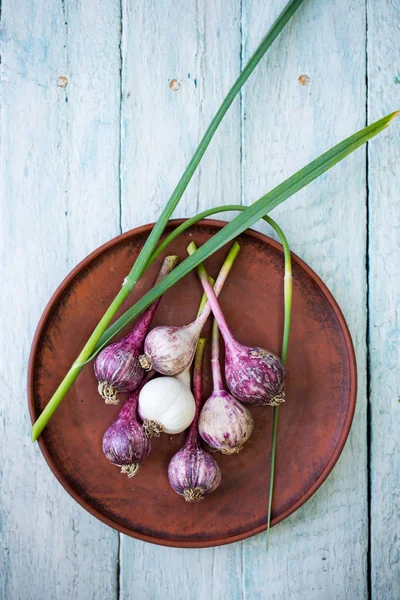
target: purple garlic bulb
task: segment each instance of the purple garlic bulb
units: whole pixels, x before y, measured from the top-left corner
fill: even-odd
[[[194,434],[189,436],[183,448],[174,455],[169,464],[168,471],[168,476],[170,484],[176,493],[183,496],[186,501],[191,502],[198,502],[203,500],[204,496],[212,492],[219,486],[221,479],[221,471],[215,459],[201,447],[196,425],[192,430]]]
[[[173,456],[169,464],[168,471],[170,485],[176,493],[183,496],[187,502],[198,502],[217,488],[221,480],[221,473],[218,465],[214,458],[202,448],[201,442],[198,431],[198,423],[200,407],[202,400],[202,366],[206,340],[202,338],[198,342],[196,352],[193,379],[193,390],[196,406],[195,416],[190,426],[188,437],[182,449]]]
[[[98,382],[98,391],[107,404],[118,404],[117,392],[131,392],[136,389],[143,379],[144,372],[139,362],[139,357],[142,353],[145,338],[161,298],[159,298],[141,315],[130,333],[121,340],[106,347],[98,354],[94,364],[95,375]],[[164,260],[158,275],[156,283],[168,274],[175,267],[177,260],[177,256],[167,256]]]
[[[228,455],[240,452],[243,448],[244,443],[248,440],[254,428],[254,421],[252,416],[248,409],[240,404],[236,399],[223,389],[215,389],[204,405],[200,414],[199,423],[199,432],[203,440],[211,447]]]
[[[204,322],[204,318],[200,320],[198,319],[191,324],[183,327],[165,326],[160,326],[155,328],[149,332],[145,340],[144,349],[144,354],[139,357],[140,365],[146,370],[153,369],[159,373],[167,376],[172,377],[182,372],[189,367],[192,362],[196,347],[197,342]]]
[[[220,329],[225,343],[226,352],[225,361],[225,375],[227,387],[235,397],[244,403],[254,405],[267,405],[276,406],[284,401],[284,382],[285,372],[283,364],[279,358],[270,352],[261,348],[244,346],[235,339],[228,326],[216,296],[210,283],[204,267],[200,266],[198,270],[199,276],[213,313]],[[188,246],[188,251],[191,255],[196,248],[193,242]]]
[[[98,381],[98,391],[107,404],[118,404],[119,401],[117,397],[117,392],[131,392],[139,385],[143,378],[144,372],[139,363],[140,346],[144,343],[136,337],[138,331],[135,327],[131,333],[120,341],[109,345],[100,352],[95,361],[95,375]]]
[[[282,362],[276,355],[264,349],[257,347],[247,347],[232,339],[226,344],[225,361],[225,377],[228,388],[235,398],[246,404],[276,406],[283,402],[285,397],[284,388],[285,370]]]
[[[219,360],[219,331],[216,319],[214,318],[212,336],[212,360],[213,392],[204,405],[200,414],[199,423],[199,432],[203,440],[213,448],[225,454],[233,454],[241,451],[245,442],[249,439],[254,427],[253,417],[247,408],[242,405],[224,389]]]
[[[121,410],[118,417],[114,423],[108,428],[103,437],[102,447],[104,454],[109,461],[115,465],[121,468],[121,473],[126,473],[128,477],[132,477],[137,473],[140,463],[147,457],[151,450],[151,442],[144,432],[142,426],[139,422],[136,415],[139,391],[135,391],[128,399]]]

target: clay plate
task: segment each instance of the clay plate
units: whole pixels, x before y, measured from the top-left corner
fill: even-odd
[[[182,446],[185,435],[163,436],[153,441],[153,450],[134,479],[129,479],[103,457],[101,443],[104,432],[118,414],[119,406],[106,406],[97,393],[93,367],[91,363],[83,371],[44,432],[39,444],[46,461],[64,488],[90,513],[117,530],[145,541],[180,547],[207,547],[238,541],[263,531],[266,525],[272,423],[273,411],[268,407],[251,408],[255,421],[254,433],[239,456],[216,455],[223,475],[221,486],[201,503],[193,505],[174,493],[168,484],[167,469],[170,458]],[[338,305],[318,276],[299,257],[293,256],[293,315],[287,367],[286,401],[280,411],[273,514],[274,525],[295,511],[313,494],[327,477],[341,453],[350,429],[356,401],[356,365],[350,334]],[[128,232],[100,247],[77,266],[60,285],[45,310],[34,338],[29,364],[28,399],[32,422],[38,416],[119,288],[140,250],[152,226],[148,225]],[[262,234],[250,231],[239,237],[242,250],[221,294],[221,303],[231,329],[242,343],[266,347],[279,355],[283,328],[283,255],[279,244]],[[156,314],[154,325],[167,324],[184,325],[194,320],[202,289],[195,274],[191,273],[166,293]],[[224,225],[221,221],[207,220],[196,225],[173,242],[167,252],[185,259],[187,244],[194,239],[199,246]],[[161,257],[148,271],[129,298],[124,310],[151,287],[161,262]],[[210,275],[216,275],[227,251],[225,247],[206,262]],[[211,389],[209,363],[207,359],[205,394]],[[172,221],[169,230],[181,222]]]

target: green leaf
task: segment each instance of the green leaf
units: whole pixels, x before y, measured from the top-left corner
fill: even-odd
[[[153,251],[161,236],[172,214],[180,200],[220,123],[240,90],[271,45],[304,0],[291,0],[284,9],[270,29],[250,59],[226,96],[207,129],[187,167],[157,221],[132,269],[127,278],[127,287],[132,290],[147,267]]]
[[[191,256],[187,258],[129,309],[102,335],[96,347],[95,352],[105,345],[134,318],[135,318],[157,298],[196,267],[203,261],[255,223],[277,206],[321,175],[386,128],[400,112],[397,111],[369,125],[338,144],[323,154],[262,197],[242,212],[204,244]]]
[[[268,49],[304,0],[291,0],[277,19],[240,74],[225,98],[206,131],[189,163],[136,260],[121,289],[104,314],[66,375],[32,428],[32,440],[36,441],[79,374],[83,367],[93,355],[101,337],[117,312],[148,266],[153,252],[174,210],[181,198],[215,132],[236,96]]]

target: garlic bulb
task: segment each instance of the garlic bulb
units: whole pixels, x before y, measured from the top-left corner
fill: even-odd
[[[205,403],[202,409],[199,420],[199,432],[203,440],[211,447],[225,454],[235,454],[241,451],[245,442],[248,440],[254,428],[254,421],[250,411],[225,390],[215,390]]]
[[[224,389],[219,360],[219,331],[217,322],[214,318],[212,336],[212,358],[213,392],[203,406],[199,420],[199,433],[202,438],[209,446],[226,454],[234,454],[240,452],[243,448],[244,443],[248,440],[254,428],[254,420],[249,410]]]
[[[171,486],[176,493],[184,497],[187,502],[198,502],[203,500],[204,496],[213,492],[219,485],[221,481],[221,471],[215,459],[201,447],[196,424],[193,435],[190,433],[184,447],[173,456],[169,464],[168,471],[168,477]]]
[[[139,357],[143,350],[144,340],[161,299],[161,296],[141,315],[129,334],[119,341],[105,347],[97,356],[94,367],[96,377],[98,381],[98,391],[107,404],[118,404],[119,400],[117,396],[118,392],[133,392],[142,381],[144,373],[139,362]],[[173,270],[178,260],[178,256],[167,256],[163,262],[155,283],[160,281]]]
[[[254,405],[264,405],[277,406],[285,401],[284,383],[285,379],[285,371],[282,361],[275,355],[267,350],[257,347],[249,347],[239,343],[232,335],[213,289],[209,283],[207,274],[203,265],[199,265],[198,273],[213,313],[223,336],[226,350],[225,357],[225,377],[227,386],[234,397],[244,403]],[[196,249],[196,244],[192,241],[188,248],[188,253],[193,254]]]
[[[182,372],[190,366],[193,360],[197,342],[203,327],[210,313],[208,307],[194,322],[189,325],[181,327],[173,326],[159,326],[150,331],[146,337],[144,345],[145,352],[139,358],[140,366],[146,370],[153,369],[162,374],[168,376],[174,376]]]
[[[144,345],[144,353],[139,358],[140,365],[145,370],[153,369],[159,373],[168,376],[174,376],[182,372],[191,365],[195,352],[197,343],[204,325],[211,311],[211,303],[207,302],[194,322],[182,327],[170,326],[159,326],[150,331],[146,337]],[[218,297],[236,258],[240,250],[240,245],[235,241],[222,266],[214,285],[214,294]]]
[[[172,434],[182,433],[191,423],[194,417],[196,408],[194,397],[190,389],[190,374],[188,368],[185,371],[174,377],[160,377],[149,382],[141,389],[139,396],[139,414],[143,421],[143,428],[148,437],[159,436],[161,432]]]
[[[213,457],[203,449],[198,431],[198,421],[202,397],[202,368],[206,339],[200,338],[197,346],[193,376],[193,392],[196,404],[196,413],[189,430],[188,436],[182,449],[173,456],[168,466],[168,476],[170,484],[173,490],[189,502],[199,502],[207,495],[211,493],[219,486],[221,479],[221,472],[217,463]]]
[[[151,441],[144,432],[142,426],[139,422],[136,416],[136,412],[138,401],[139,391],[138,389],[133,392],[125,403],[117,418],[112,425],[108,428],[103,437],[102,447],[104,454],[109,461],[115,465],[121,468],[121,473],[125,473],[130,478],[136,474],[142,461],[147,457],[151,450]]]

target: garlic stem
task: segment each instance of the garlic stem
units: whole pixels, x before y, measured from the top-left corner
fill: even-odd
[[[211,361],[213,381],[213,385],[214,391],[219,391],[224,389],[222,379],[219,357],[219,331],[218,324],[215,317],[213,321],[212,338],[212,354]]]
[[[239,243],[235,242],[232,247],[225,260],[213,290],[209,281],[207,273],[203,264],[201,263],[197,268],[200,279],[208,299],[208,303],[203,312],[208,310],[208,314],[212,310],[220,329],[226,343],[236,343],[229,329],[217,299],[217,296],[214,290],[217,286],[219,277],[224,277],[224,282],[232,266],[235,259],[240,249]],[[187,248],[188,255],[192,255],[197,249],[196,244],[192,241]]]
[[[170,326],[160,326],[151,330],[145,339],[144,348],[144,354],[139,357],[139,362],[143,369],[153,368],[163,375],[174,376],[186,369],[192,363],[196,350],[196,346],[202,330],[211,311],[209,301],[204,306],[204,293],[200,305],[203,309],[199,309],[197,318],[190,324],[182,327]],[[232,247],[225,260],[214,286],[215,293],[219,295],[234,261],[240,250],[240,246],[237,244]],[[208,277],[208,284],[212,284],[213,280]]]
[[[136,323],[131,333],[127,338],[131,337],[134,339],[144,339],[153,318],[161,300],[161,295],[149,308],[142,313]],[[174,269],[178,261],[178,256],[174,255],[166,256],[162,264],[154,285],[158,283],[169,273]]]
[[[195,401],[195,414],[192,422],[190,425],[187,439],[187,443],[195,444],[198,438],[198,422],[202,400],[202,371],[204,351],[207,340],[204,338],[199,338],[197,344],[194,358],[193,379],[193,394]],[[205,293],[204,292],[199,309],[199,314],[207,301]],[[187,372],[189,376],[188,384],[190,387],[190,366],[183,373]],[[195,499],[184,496],[187,501],[196,501]],[[210,280],[213,284],[213,280],[210,276]],[[179,378],[182,374],[175,377]]]
[[[188,387],[190,388],[190,364],[185,370],[175,376],[176,379],[180,381]]]
[[[204,291],[199,307],[196,317],[196,318],[199,317],[205,307],[207,303],[207,296]],[[210,276],[209,275],[209,280],[212,286],[214,287],[215,283],[215,280]]]
[[[291,253],[287,239],[283,231],[275,221],[269,218],[269,223],[278,235],[284,251],[284,267],[285,271],[284,278],[284,328],[282,346],[282,363],[286,366],[291,319],[292,299],[292,272]],[[268,504],[267,523],[266,550],[268,553],[270,534],[270,530],[272,507],[275,473],[275,463],[277,439],[277,435],[279,411],[279,406],[274,406],[273,430],[271,448],[271,459],[270,480]]]
[[[192,423],[190,427],[189,434],[190,435],[194,432],[197,436],[197,425],[200,412],[200,408],[202,403],[202,367],[205,347],[207,340],[204,338],[200,338],[197,343],[196,352],[194,360],[193,381],[193,393],[195,400],[196,406],[196,410],[194,418]]]
[[[276,232],[282,244],[284,253],[284,265],[285,269],[284,282],[284,327],[282,347],[282,361],[284,365],[286,364],[291,320],[292,296],[292,276],[291,255],[288,243],[283,231],[275,221],[269,217],[263,217]],[[274,405],[273,432],[272,438],[271,457],[270,484],[268,503],[267,524],[267,535],[266,548],[268,552],[270,530],[275,470],[275,465],[277,434],[279,411],[279,407]],[[208,297],[210,291],[205,280],[206,272],[202,263],[198,268],[199,274]],[[188,253],[191,254],[197,249],[194,243],[188,246]],[[236,207],[237,210],[242,210],[242,207]],[[199,214],[199,218],[205,216]],[[216,309],[218,313],[219,305]],[[212,365],[214,370],[214,361]],[[192,221],[196,218],[195,216]]]
[[[202,266],[202,275],[203,279],[200,277],[208,300],[195,322],[200,332],[212,311],[212,304],[210,301],[209,290],[211,290],[212,294],[216,300],[220,293],[230,271],[241,249],[240,245],[235,241],[226,257],[215,282],[214,288],[210,282],[210,278],[206,272],[202,264],[198,267],[200,275],[200,270]],[[192,241],[187,250],[189,255],[194,253],[193,252],[197,249],[195,243]],[[221,311],[222,318],[223,316]]]

